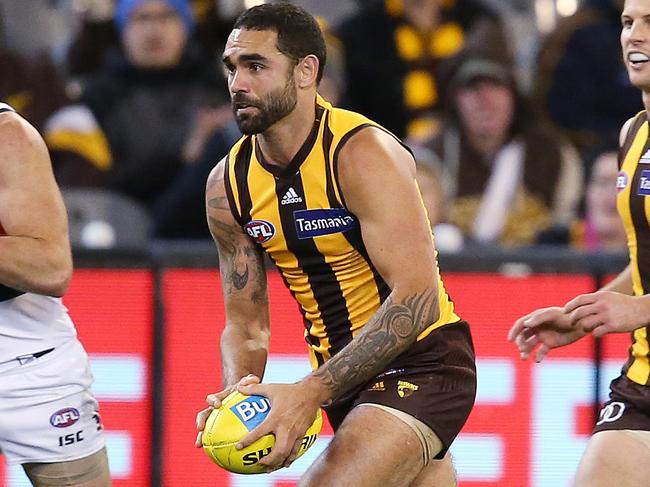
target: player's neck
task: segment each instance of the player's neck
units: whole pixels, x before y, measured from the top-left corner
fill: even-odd
[[[284,167],[288,166],[301,147],[311,132],[314,124],[315,116],[315,102],[308,105],[299,101],[292,113],[291,113],[275,124],[265,132],[258,136],[259,147],[268,163],[279,166]]]
[[[650,90],[647,90],[643,89],[642,92],[642,100],[646,111],[648,116],[650,116]]]

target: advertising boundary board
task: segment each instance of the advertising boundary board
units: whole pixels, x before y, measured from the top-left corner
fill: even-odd
[[[149,421],[151,445],[163,445],[165,399],[164,394],[164,333],[165,313],[169,303],[165,301],[163,280],[166,273],[180,269],[209,269],[217,273],[217,265],[212,244],[195,246],[190,245],[188,250],[183,244],[178,246],[160,246],[143,253],[85,252],[76,254],[76,267],[81,271],[90,271],[98,269],[115,270],[135,269],[139,271],[150,271],[151,285],[151,301],[153,321],[148,391],[151,395],[151,401]],[[587,256],[564,254],[554,258],[552,254],[536,253],[474,253],[468,254],[443,255],[439,258],[443,276],[450,274],[470,275],[478,270],[482,274],[496,273],[502,275],[537,275],[541,273],[552,276],[566,274],[585,276],[593,283],[593,289],[609,275],[614,274],[625,265],[624,256]],[[603,370],[612,365],[604,363],[603,354],[607,355],[608,343],[598,341],[593,344],[594,369],[593,388],[594,395],[592,409],[597,408],[598,400],[607,389],[602,380]],[[150,448],[148,462],[150,473],[150,486],[166,485],[162,481],[165,462],[162,448]],[[219,294],[218,283],[216,278],[213,283],[215,292]],[[4,486],[0,472],[0,486]],[[461,485],[475,485],[470,482]]]

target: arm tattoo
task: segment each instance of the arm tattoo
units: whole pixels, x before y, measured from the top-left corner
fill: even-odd
[[[210,230],[215,237],[220,252],[230,255],[234,255],[235,253],[234,237],[234,233],[231,227],[222,223],[212,216],[209,217]]]
[[[238,290],[242,290],[246,285],[248,281],[248,277],[249,271],[248,266],[246,264],[245,269],[243,274],[238,274],[234,268],[230,276],[230,280],[234,287]]]
[[[266,272],[263,255],[255,248],[251,248],[254,258],[254,273],[257,279],[252,290],[251,299],[255,304],[268,304]]]
[[[437,294],[433,289],[405,297],[402,302],[396,303],[390,295],[373,317],[364,327],[361,333],[356,337],[340,352],[315,371],[314,375],[320,378],[332,393],[332,398],[336,398],[354,386],[370,379],[410,346],[424,329],[435,322],[439,318]]]
[[[252,241],[242,238],[239,227],[225,223],[212,215],[208,216],[210,230],[218,247],[220,260],[220,268],[225,292],[230,293],[244,290],[249,282],[251,272],[256,277],[249,292],[251,300],[257,304],[264,304],[268,302],[266,288],[265,268],[262,254]],[[226,196],[219,196],[208,200],[208,207],[216,212],[231,212]]]

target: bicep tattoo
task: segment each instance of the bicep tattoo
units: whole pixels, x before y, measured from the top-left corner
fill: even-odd
[[[262,252],[246,235],[242,234],[240,227],[235,222],[231,223],[217,217],[227,211],[230,216],[229,204],[225,196],[220,196],[208,200],[209,213],[208,218],[210,230],[217,245],[219,253],[220,269],[225,292],[229,294],[235,292],[245,290],[250,283],[250,299],[256,303],[263,303],[268,302],[264,262]]]

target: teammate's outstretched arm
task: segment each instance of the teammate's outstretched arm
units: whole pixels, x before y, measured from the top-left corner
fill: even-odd
[[[508,340],[515,343],[523,360],[528,359],[531,353],[535,352],[535,360],[540,363],[552,349],[570,344],[578,340],[587,334],[584,330],[573,326],[569,316],[562,307],[549,307],[536,310],[518,319],[509,331]]]
[[[540,362],[552,349],[571,344],[584,336],[592,330],[595,336],[601,336],[624,323],[628,324],[632,322],[628,317],[622,322],[617,320],[623,307],[631,304],[633,292],[632,266],[628,265],[617,277],[597,292],[579,296],[571,300],[563,307],[553,307],[538,309],[518,319],[509,330],[508,340],[515,343],[523,360],[527,359],[535,350],[535,361]],[[622,145],[634,120],[632,117],[622,127],[618,142]],[[639,312],[638,306],[633,306],[635,314]],[[629,314],[630,309],[626,308]]]
[[[232,215],[226,196],[224,181],[224,159],[213,170],[208,179],[206,191],[206,210],[209,228],[217,246],[219,255],[219,262],[226,315],[225,328],[221,335],[221,352],[223,391],[207,396],[208,407],[197,415],[197,426],[200,431],[195,446],[201,446],[201,431],[211,410],[220,406],[222,400],[237,386],[259,382],[263,375],[266,363],[270,336],[269,310],[266,274],[262,251],[243,230]]]
[[[313,373],[297,384],[262,384],[239,388],[244,394],[259,394],[269,397],[273,407],[267,419],[240,442],[246,446],[271,431],[277,437],[273,452],[260,461],[271,470],[290,463],[294,459],[299,446],[298,440],[313,420],[319,406],[372,377],[416,341],[418,335],[439,318],[436,262],[430,228],[415,185],[415,166],[412,156],[392,136],[377,128],[366,128],[354,135],[341,150],[338,163],[340,184],[347,207],[359,220],[365,246],[372,262],[393,291],[357,336],[342,350]]]
[[[554,307],[538,309],[518,319],[509,331],[508,340],[515,343],[523,359],[527,359],[534,350],[536,359],[539,363],[553,349],[573,343],[590,332],[596,337],[615,332],[629,332],[646,325],[650,320],[650,296],[633,296],[631,266],[628,265],[617,277],[597,292],[580,295],[572,299],[563,307]]]
[[[54,177],[48,152],[44,142],[34,127],[16,113],[6,112],[0,114],[0,211],[0,283],[18,290],[59,297],[66,291],[72,272],[72,260],[68,236],[67,217],[62,198]]]
[[[564,311],[569,314],[572,324],[585,330],[593,332],[594,336],[599,337],[611,332],[629,332],[650,322],[650,296],[642,296],[634,297],[632,267],[628,265],[618,276],[597,292],[578,296],[565,305]],[[619,136],[619,143],[621,148],[636,117],[632,117],[622,126]]]
[[[601,337],[608,333],[627,333],[646,326],[650,321],[650,295],[634,296],[632,288],[632,271],[630,265],[610,283],[597,292],[578,296],[570,301],[565,305],[564,310],[569,316],[573,326],[581,328],[597,337]]]

